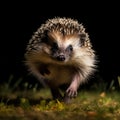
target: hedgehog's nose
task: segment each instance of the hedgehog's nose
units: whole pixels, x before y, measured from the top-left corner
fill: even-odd
[[[57,58],[57,60],[61,61],[65,61],[65,56],[63,55],[59,55]]]

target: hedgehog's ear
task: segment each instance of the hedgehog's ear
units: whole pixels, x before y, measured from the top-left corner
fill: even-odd
[[[42,37],[41,42],[48,44],[49,42],[48,38],[49,40],[49,38],[47,33],[49,32],[45,31],[43,36]]]
[[[80,42],[81,46],[83,46],[87,38],[87,37],[85,33],[81,33],[83,34],[80,34]]]

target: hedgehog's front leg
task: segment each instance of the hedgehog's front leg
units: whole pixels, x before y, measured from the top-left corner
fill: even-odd
[[[64,101],[65,103],[69,103],[71,100],[71,98],[75,98],[77,95],[77,90],[79,86],[80,82],[80,78],[78,74],[76,74],[73,79],[70,85],[66,91],[64,97]]]
[[[62,100],[62,96],[58,88],[50,88],[53,98],[54,99]]]

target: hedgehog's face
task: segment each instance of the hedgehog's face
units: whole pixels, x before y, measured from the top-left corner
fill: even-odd
[[[53,58],[59,61],[68,61],[69,60],[73,53],[73,46],[72,45],[66,46],[68,47],[59,46],[58,43],[54,42],[52,46],[51,47],[51,54],[52,58]]]
[[[46,46],[44,51],[46,51],[52,59],[62,62],[66,62],[70,60],[72,57],[74,53],[75,48],[76,49],[79,49],[80,47],[80,39],[79,35],[75,34],[69,35],[64,35],[61,33],[57,31],[58,32],[53,31],[55,32],[50,32],[47,34],[47,38],[46,39],[48,40],[45,40],[47,47]]]

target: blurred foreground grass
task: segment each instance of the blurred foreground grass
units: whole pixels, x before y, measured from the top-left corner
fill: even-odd
[[[99,90],[80,90],[78,94],[78,97],[72,100],[71,104],[67,104],[67,105],[57,100],[56,101],[52,100],[51,95],[49,89],[37,89],[37,84],[33,87],[27,83],[24,84],[24,89],[21,90],[17,89],[19,85],[20,81],[21,80],[18,80],[13,87],[9,86],[9,82],[4,84],[0,86],[0,120],[120,120],[120,94],[119,92],[114,90],[109,92],[107,92]]]

